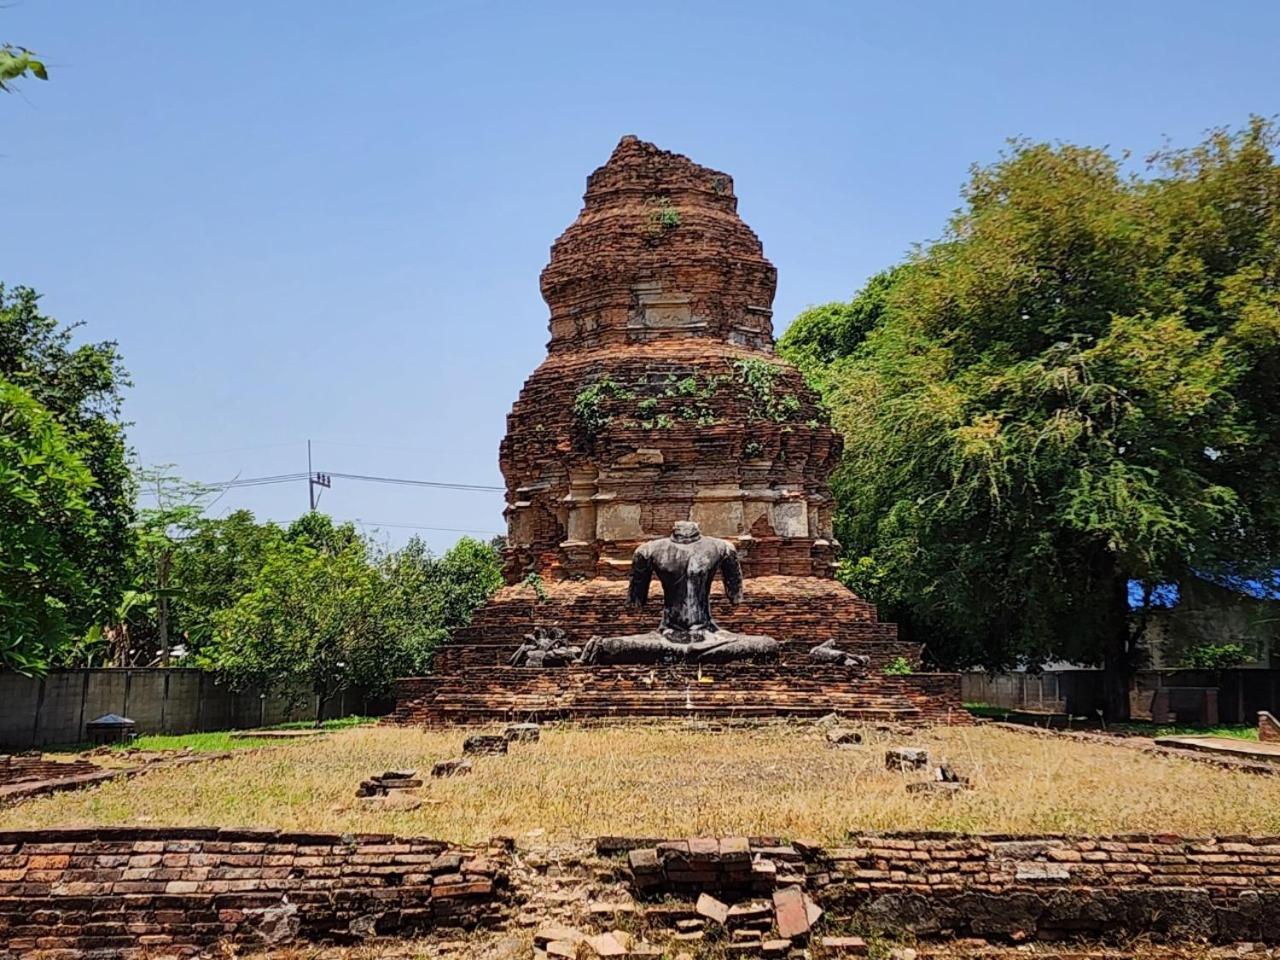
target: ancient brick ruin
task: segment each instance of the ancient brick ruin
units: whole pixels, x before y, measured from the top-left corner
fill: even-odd
[[[307,942],[365,943],[381,937],[440,936],[457,927],[520,931],[550,903],[576,903],[590,917],[575,917],[585,930],[617,922],[617,912],[642,913],[651,935],[663,925],[733,942],[729,957],[797,956],[790,948],[820,940],[827,956],[867,953],[862,941],[838,933],[853,928],[950,948],[946,956],[991,956],[999,944],[1070,944],[1069,956],[1095,941],[1236,944],[1280,943],[1280,840],[1262,837],[1187,838],[1165,835],[1083,837],[1058,835],[970,836],[947,833],[854,833],[839,847],[823,847],[771,837],[700,837],[668,841],[601,838],[591,860],[566,848],[514,856],[504,840],[468,848],[417,837],[291,833],[268,830],[106,827],[0,833],[0,956],[131,957],[189,956],[216,946],[260,948]],[[534,943],[576,933],[559,924],[535,931]],[[588,906],[588,891],[603,889],[614,903]],[[978,938],[980,953],[951,952],[970,938]],[[588,950],[546,956],[633,956]],[[1256,947],[1234,947],[1222,956],[1249,956]],[[661,956],[651,947],[638,955]]]
[[[300,940],[356,941],[377,935],[411,936],[439,928],[496,925],[507,919],[506,854],[502,849],[465,848],[425,839],[400,839],[387,835],[339,836],[241,828],[99,828],[0,833],[0,958],[49,951],[48,956],[145,957],[189,955],[220,942],[261,946]]]
[[[842,447],[818,398],[795,369],[774,354],[771,309],[777,275],[754,232],[740,219],[731,177],[626,136],[606,163],[589,177],[583,209],[552,248],[540,285],[551,314],[548,356],[524,385],[509,418],[499,458],[507,489],[508,545],[504,565],[507,584],[437,655],[432,676],[401,681],[395,718],[404,723],[528,716],[699,713],[823,713],[837,708],[866,718],[963,720],[957,677],[917,674],[887,682],[881,670],[892,661],[920,667],[920,648],[900,641],[894,624],[879,621],[875,608],[834,580],[833,500],[827,483]],[[627,576],[635,549],[687,519],[737,547],[746,581],[744,603],[731,609],[716,589],[716,621],[732,632],[768,635],[782,642],[782,655],[769,668],[665,669],[564,667],[548,671],[506,665],[524,636],[539,628],[564,630],[569,643],[652,629],[655,613],[626,609]],[[829,638],[872,661],[863,674],[808,659],[808,649]]]

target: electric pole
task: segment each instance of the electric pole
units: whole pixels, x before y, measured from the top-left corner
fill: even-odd
[[[324,473],[317,473],[313,471],[312,462],[311,439],[307,439],[309,504],[310,512],[314,513],[319,499],[316,492],[316,488],[328,489],[331,485],[331,477]]]

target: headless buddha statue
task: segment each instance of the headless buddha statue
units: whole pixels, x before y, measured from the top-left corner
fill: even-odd
[[[742,600],[743,576],[735,547],[726,540],[703,536],[695,522],[677,521],[670,537],[648,542],[634,551],[629,593],[629,606],[645,607],[652,578],[655,573],[663,587],[664,607],[659,628],[648,633],[614,637],[592,637],[584,648],[579,662],[593,664],[652,664],[678,662],[718,663],[741,660],[769,660],[777,658],[779,643],[771,637],[737,634],[718,627],[710,613],[710,589],[717,571],[721,572],[728,600],[735,605]]]

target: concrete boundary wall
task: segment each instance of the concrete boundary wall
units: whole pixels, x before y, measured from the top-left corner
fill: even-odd
[[[315,717],[315,696],[304,696],[297,704],[280,695],[262,697],[256,690],[234,691],[203,671],[178,668],[59,670],[39,679],[0,672],[0,749],[18,750],[57,744],[70,744],[86,741],[85,724],[106,713],[116,713],[135,720],[139,734],[167,733],[174,734],[260,726]],[[364,696],[356,691],[349,691],[326,704],[326,719],[351,715],[368,709]]]

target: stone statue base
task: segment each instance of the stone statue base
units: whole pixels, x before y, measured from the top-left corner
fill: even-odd
[[[579,662],[585,664],[614,665],[651,665],[675,663],[722,663],[740,661],[762,662],[776,660],[781,645],[771,637],[739,634],[721,629],[712,631],[698,629],[686,631],[667,628],[641,634],[612,637],[592,637],[583,649]]]

